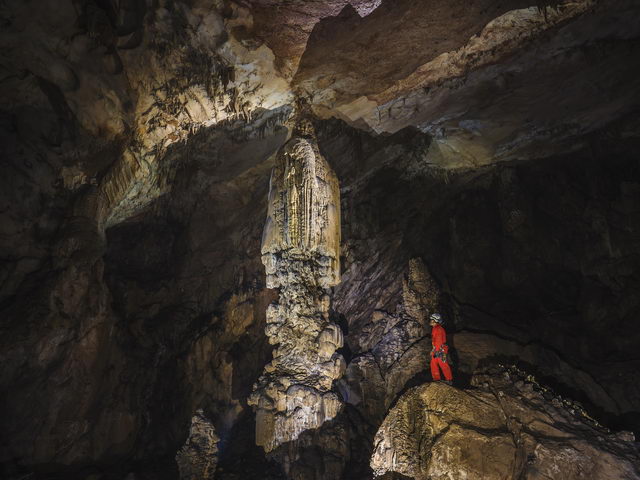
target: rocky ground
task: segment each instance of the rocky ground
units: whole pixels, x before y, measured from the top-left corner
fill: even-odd
[[[599,478],[634,479],[640,475],[640,451],[631,432],[612,433],[590,418],[578,404],[558,396],[517,369],[501,370],[497,368],[489,373],[478,373],[472,377],[472,388],[459,389],[437,382],[415,387],[402,396],[388,414],[375,437],[375,449],[371,459],[371,466],[376,477],[388,478],[387,472],[396,472],[416,480],[461,478],[476,479],[566,479]]]

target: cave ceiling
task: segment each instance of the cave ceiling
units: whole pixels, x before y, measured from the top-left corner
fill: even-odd
[[[552,140],[567,149],[575,148],[585,135],[637,109],[637,45],[633,45],[639,28],[634,2],[617,4],[615,9],[605,2],[582,1],[532,5],[525,2],[393,2],[364,2],[279,2],[276,9],[271,2],[254,2],[254,32],[275,52],[277,70],[291,81],[293,90],[310,102],[315,113],[324,118],[334,116],[360,128],[378,133],[392,133],[411,125],[433,135],[437,140],[429,161],[451,167],[471,167],[502,160],[527,157]]]
[[[446,168],[475,167],[506,160],[520,159],[583,147],[590,133],[635,113],[639,101],[637,39],[640,23],[636,1],[611,2],[588,0],[528,4],[522,1],[485,2],[339,1],[153,2],[131,1],[39,2],[36,8],[28,2],[3,3],[3,110],[18,112],[25,129],[46,129],[40,137],[50,143],[63,142],[71,124],[77,124],[93,144],[116,145],[122,153],[118,164],[107,165],[94,150],[86,160],[86,151],[74,154],[80,161],[64,166],[67,183],[74,186],[101,178],[102,209],[107,223],[127,215],[116,206],[124,200],[141,208],[167,189],[157,165],[169,150],[186,145],[198,131],[233,130],[235,136],[269,136],[271,127],[290,114],[294,99],[306,103],[318,118],[337,118],[373,134],[389,134],[410,126],[433,136],[427,162]],[[34,113],[44,104],[59,122]]]

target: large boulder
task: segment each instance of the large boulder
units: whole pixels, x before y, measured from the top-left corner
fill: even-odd
[[[419,480],[435,480],[456,478],[489,480],[494,479],[640,479],[640,456],[632,434],[628,432],[612,433],[601,426],[575,403],[562,399],[536,383],[519,380],[507,371],[475,376],[472,382],[475,388],[460,390],[441,383],[427,383],[409,390],[390,411],[375,437],[371,466],[376,476],[394,472]]]

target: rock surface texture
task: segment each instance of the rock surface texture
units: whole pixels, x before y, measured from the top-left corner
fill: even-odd
[[[191,426],[187,440],[176,456],[176,460],[179,470],[180,480],[213,480],[216,468],[219,438],[215,432],[215,428],[207,418],[202,410],[198,410],[193,416]]]
[[[429,312],[444,315],[459,395],[492,396],[482,382],[470,391],[470,380],[493,364],[513,365],[545,382],[612,431],[640,431],[640,164],[640,5],[637,0],[488,1],[378,0],[2,0],[0,8],[0,478],[14,480],[177,480],[181,474],[228,480],[370,480],[375,435],[404,393],[428,380]],[[557,432],[576,431],[563,445],[602,452],[592,430],[553,407],[554,396],[499,387],[525,418],[552,418]],[[533,476],[526,464],[553,478],[544,465],[558,465],[540,424],[532,423],[540,448],[530,460],[516,456],[530,448],[500,443],[515,454],[512,467]],[[600,435],[612,443],[610,471],[623,472],[630,462],[607,432]]]
[[[343,346],[343,334],[339,327],[329,320],[330,297],[328,289],[340,281],[340,195],[337,177],[325,159],[320,154],[310,123],[304,132],[299,129],[277,154],[276,163],[271,175],[268,212],[262,242],[262,259],[266,269],[267,287],[279,289],[279,302],[268,307],[266,332],[270,342],[276,346],[272,360],[265,368],[265,373],[259,380],[248,403],[256,408],[256,442],[268,452],[283,443],[297,439],[301,432],[318,427],[336,416],[341,405],[339,398],[331,389],[333,382],[342,375],[345,365],[344,358],[335,351]]]
[[[375,438],[375,449],[370,462],[376,477],[395,472],[417,480],[463,478],[471,480],[514,479],[637,479],[640,475],[640,452],[630,432],[611,433],[585,416],[570,403],[557,398],[548,399],[531,383],[513,380],[506,371],[501,374],[480,374],[471,379],[475,389],[460,390],[441,383],[426,384],[407,391],[389,412]]]

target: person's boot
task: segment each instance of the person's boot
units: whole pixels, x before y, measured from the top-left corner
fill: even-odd
[[[450,386],[454,385],[453,384],[452,380],[444,380],[444,383]]]

